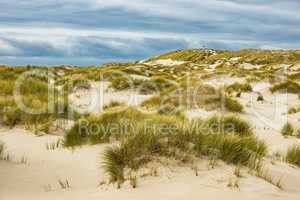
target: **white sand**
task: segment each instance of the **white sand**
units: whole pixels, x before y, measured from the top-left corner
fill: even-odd
[[[222,87],[228,85],[230,85],[236,82],[243,83],[245,79],[243,78],[236,77],[232,77],[224,75],[216,77],[214,77],[203,81],[203,83],[210,85],[216,88]]]
[[[259,69],[264,65],[254,65],[250,63],[242,63],[240,66],[241,68],[249,70],[250,69]]]
[[[270,88],[271,86],[272,85],[268,82],[255,82],[251,84],[252,88],[253,91],[256,92],[261,92],[266,90]]]
[[[282,177],[282,182],[284,186],[284,191],[280,191],[279,189],[265,181],[248,174],[246,169],[242,171],[243,178],[239,179],[239,189],[227,188],[228,181],[233,177],[233,167],[226,165],[219,161],[215,169],[208,170],[207,161],[204,160],[198,163],[199,176],[195,176],[194,171],[187,167],[159,168],[158,171],[159,177],[148,177],[139,179],[137,189],[132,189],[126,182],[120,191],[112,186],[99,186],[99,184],[105,177],[100,167],[101,159],[100,154],[106,145],[86,146],[73,151],[65,149],[47,150],[44,144],[57,141],[61,137],[55,136],[47,136],[37,137],[26,131],[17,129],[7,131],[0,131],[0,139],[6,143],[7,151],[12,157],[11,161],[0,161],[0,199],[3,200],[38,200],[43,199],[50,200],[72,200],[87,199],[91,200],[106,199],[126,199],[130,200],[149,199],[159,199],[163,200],[168,199],[214,199],[221,198],[227,200],[235,200],[246,199],[253,200],[268,199],[280,199],[295,200],[299,198],[300,192],[300,169],[293,168],[284,163],[276,162],[274,165],[268,164],[269,170],[275,181]],[[58,183],[58,179],[68,179],[71,186],[68,190],[61,189]],[[20,159],[24,156],[28,159],[28,164],[20,163]]]
[[[95,113],[102,112],[103,106],[108,104],[112,101],[124,102],[128,105],[133,105],[137,106],[146,99],[151,97],[151,95],[141,95],[136,92],[128,91],[113,91],[108,89],[109,83],[107,82],[93,82],[89,90],[78,90],[71,94],[70,95],[71,105],[77,112],[82,113]]]
[[[207,118],[212,116],[217,113],[214,111],[207,111],[203,109],[198,108],[200,109],[195,109],[187,111],[186,116],[187,114],[188,119],[190,120],[194,118]]]
[[[154,65],[158,65],[171,66],[180,65],[185,63],[185,61],[180,61],[169,59],[159,59],[161,60],[157,60],[150,62],[144,64]]]

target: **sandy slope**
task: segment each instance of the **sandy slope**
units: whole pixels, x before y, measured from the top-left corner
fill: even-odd
[[[120,190],[106,185],[98,186],[106,178],[101,168],[101,153],[106,145],[84,146],[75,150],[60,148],[53,150],[47,150],[46,146],[60,140],[62,136],[46,135],[39,137],[23,129],[0,130],[0,140],[6,144],[6,154],[10,154],[10,161],[0,161],[0,200],[73,200],[126,199],[130,200],[151,199],[163,200],[168,199],[211,199],[238,200],[242,199],[257,200],[263,199],[296,200],[300,197],[300,169],[279,161],[271,160],[270,156],[277,151],[285,152],[290,144],[300,143],[300,139],[292,138],[283,138],[280,132],[282,126],[288,119],[297,127],[300,114],[295,114],[287,117],[288,102],[295,104],[300,104],[297,95],[272,94],[268,90],[269,84],[263,82],[253,85],[254,93],[243,93],[239,100],[244,105],[245,110],[241,117],[248,119],[254,124],[255,131],[258,137],[266,141],[271,149],[270,154],[266,160],[266,166],[275,181],[282,179],[283,191],[263,180],[249,174],[246,169],[241,170],[243,177],[238,179],[239,189],[227,188],[228,181],[234,178],[233,171],[235,167],[226,165],[220,161],[215,169],[208,169],[208,163],[204,160],[198,163],[199,175],[195,177],[195,173],[190,166],[180,167],[159,167],[159,177],[148,176],[139,180],[137,189],[132,189],[127,182]],[[148,96],[135,94],[131,92],[115,92],[107,90],[107,84],[101,85],[95,83],[90,90],[80,90],[70,95],[73,106],[84,112],[88,111],[95,112],[101,111],[102,106],[113,100],[124,101],[132,105],[137,105]],[[215,113],[200,109],[187,112],[189,118],[210,116]],[[60,187],[58,180],[69,181],[71,188],[65,190]],[[256,102],[258,91],[264,96],[265,102]],[[229,84],[239,80],[233,79],[226,79]],[[216,84],[216,81],[212,80],[208,84]]]
[[[105,177],[100,167],[101,159],[100,153],[106,145],[87,146],[74,150],[63,149],[47,150],[45,144],[57,141],[61,137],[47,135],[40,137],[35,136],[29,132],[19,129],[3,130],[0,133],[0,139],[6,143],[7,151],[11,156],[11,161],[0,161],[0,200],[38,200],[43,199],[50,200],[109,199],[163,199],[215,199],[219,198],[228,199],[289,199],[293,200],[299,199],[300,191],[300,169],[296,169],[291,167],[286,164],[277,162],[269,165],[270,172],[275,179],[283,177],[284,191],[281,191],[274,186],[262,180],[248,174],[246,170],[241,171],[244,177],[239,179],[240,189],[232,189],[227,187],[228,182],[233,176],[233,167],[223,164],[221,161],[216,168],[208,170],[207,161],[202,161],[198,163],[199,171],[199,176],[195,176],[194,171],[187,167],[176,167],[168,169],[159,168],[159,177],[147,177],[139,181],[139,187],[136,189],[131,189],[127,182],[122,189],[118,190],[111,186],[99,186],[99,184]],[[65,190],[61,189],[58,183],[58,179],[64,180],[68,179],[72,188]],[[27,163],[21,163],[22,157],[27,157]]]

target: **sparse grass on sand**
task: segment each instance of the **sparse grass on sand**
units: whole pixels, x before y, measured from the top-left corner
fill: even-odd
[[[226,92],[234,92],[232,91],[239,92],[251,92],[252,90],[252,88],[250,84],[248,83],[242,83],[236,82],[230,85],[225,88]]]
[[[206,85],[195,80],[191,80],[189,85],[183,81],[177,88],[171,88],[162,92],[158,95],[146,100],[141,105],[145,107],[156,108],[160,108],[165,106],[169,106],[180,107],[184,109],[188,109],[203,108],[209,110],[220,109],[224,107],[227,111],[234,112],[243,112],[243,105],[239,101],[234,98],[229,96],[221,89],[217,90],[210,85]]]
[[[270,89],[270,91],[273,93],[277,91],[285,91],[289,93],[293,93],[298,94],[300,91],[300,85],[297,83],[293,81],[289,80],[286,81],[275,85],[273,85]]]
[[[300,145],[295,145],[291,147],[290,147],[287,152],[285,158],[286,161],[299,167],[300,167]]]
[[[222,134],[214,131],[207,132],[207,128],[214,121],[220,124],[216,125],[221,127],[220,121],[215,119],[205,120],[194,120],[191,122],[183,121],[173,116],[156,116],[153,121],[150,121],[151,128],[147,125],[147,129],[143,123],[137,123],[133,132],[120,139],[120,144],[106,149],[104,153],[104,160],[103,165],[112,182],[122,182],[127,179],[125,172],[126,169],[138,170],[142,166],[150,162],[155,158],[166,157],[180,160],[184,162],[190,162],[184,158],[181,157],[187,153],[191,156],[198,157],[201,155],[223,160],[227,163],[249,166],[255,166],[256,162],[266,155],[267,149],[265,143],[250,135],[250,127],[239,119],[226,118],[226,121],[235,123],[238,127],[233,130],[226,129]],[[160,126],[159,132],[156,127]],[[172,129],[167,128],[172,126]]]
[[[103,110],[105,110],[115,107],[122,106],[126,106],[126,103],[117,101],[112,101],[108,104],[103,106]]]
[[[100,114],[91,115],[78,121],[70,130],[65,137],[65,145],[68,147],[89,143],[94,144],[108,142],[112,139],[118,139],[122,134],[126,134],[134,128],[133,124],[146,119],[150,117],[150,114],[146,114],[133,107],[126,107],[128,106],[121,107],[117,106],[106,110],[104,113]]]

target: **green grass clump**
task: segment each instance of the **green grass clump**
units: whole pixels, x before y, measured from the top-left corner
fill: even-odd
[[[114,147],[109,147],[106,149],[105,150],[103,156],[104,161],[103,163],[103,167],[106,173],[108,174],[110,178],[110,182],[123,182],[124,180],[124,169],[125,165],[124,158],[124,154],[123,149],[120,148],[122,147],[116,146]]]
[[[292,136],[294,131],[294,129],[291,123],[287,122],[283,127],[281,131],[281,134],[284,136]]]
[[[263,158],[266,154],[267,150],[267,147],[265,143],[261,141],[254,137],[241,137],[237,135],[219,134],[212,134],[206,137],[203,143],[202,141],[201,144],[202,148],[197,147],[205,154],[209,156],[213,156],[224,161],[228,163],[245,165],[246,166],[251,166],[252,162],[254,162],[259,159]]]
[[[111,182],[122,182],[125,180],[124,175],[124,171],[125,167],[136,170],[141,166],[145,164],[150,161],[152,156],[161,152],[161,148],[158,134],[154,133],[151,129],[147,129],[143,126],[138,126],[136,132],[124,138],[119,146],[112,147],[108,148],[104,151],[104,160],[103,164],[105,172],[109,175]]]
[[[252,127],[251,129],[251,124],[248,122],[247,121],[235,116],[228,116],[222,117],[214,116],[206,120],[206,126],[211,130],[215,132],[222,133],[233,133],[240,136],[252,136],[253,134]]]
[[[149,118],[150,115],[143,113],[135,108],[133,107],[113,107],[108,109],[103,113],[89,116],[78,121],[65,136],[65,146],[69,147],[90,143],[94,144],[106,142],[113,138],[118,139],[122,134],[126,135],[134,129],[134,124],[146,119]]]
[[[215,122],[220,124],[220,119],[214,118],[207,120],[196,119],[189,122],[175,116],[157,115],[149,119],[148,124],[141,123],[137,123],[131,133],[121,138],[119,145],[106,149],[104,153],[104,169],[109,176],[112,182],[125,181],[124,172],[126,168],[131,169],[136,171],[142,166],[160,157],[166,157],[188,163],[188,159],[184,156],[187,152],[189,156],[199,156],[204,155],[210,158],[220,159],[228,163],[237,164],[247,166],[253,166],[262,158],[266,155],[267,147],[264,142],[259,140],[251,134],[250,126],[247,122],[231,117],[226,118],[222,124],[225,128],[230,123],[234,123],[236,126],[234,130],[230,129],[225,129],[223,133],[219,133],[214,130],[207,132],[206,126]]]
[[[121,106],[125,106],[127,105],[123,102],[116,101],[112,101],[108,104],[103,106],[103,110],[105,110],[115,107]]]
[[[277,91],[287,91],[289,93],[294,93],[298,94],[300,91],[300,85],[297,83],[289,80],[284,82],[283,82],[275,85],[270,88],[270,91],[273,93]]]
[[[293,146],[289,148],[285,157],[285,160],[290,163],[300,167],[300,146],[294,145],[296,146]]]
[[[236,82],[232,84],[228,86],[227,86],[225,90],[228,92],[230,91],[241,92],[251,92],[252,90],[252,88],[250,84],[248,83],[242,83]]]
[[[225,96],[225,107],[228,111],[235,112],[242,112],[243,110],[243,105],[239,103],[240,102],[235,99],[231,97],[227,96]]]

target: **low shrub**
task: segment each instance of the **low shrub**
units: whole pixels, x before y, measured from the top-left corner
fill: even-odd
[[[300,167],[300,146],[295,145],[295,146],[290,147],[287,152],[285,158],[286,161],[290,163]]]

